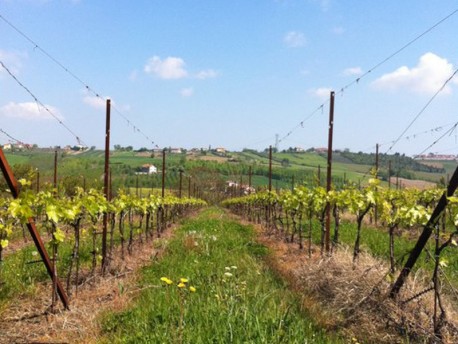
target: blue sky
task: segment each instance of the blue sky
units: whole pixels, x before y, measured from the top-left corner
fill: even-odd
[[[373,151],[376,143],[382,143],[381,151],[385,152],[407,126],[458,67],[458,51],[456,44],[458,12],[367,75],[363,74],[458,8],[454,0],[365,1],[307,0],[217,0],[118,1],[76,0],[0,0],[0,14],[75,75],[70,75],[5,22],[0,19],[0,60],[47,108],[88,145],[102,148],[104,144],[105,114],[103,98],[109,97],[116,107],[112,112],[112,144],[152,147],[151,140],[161,147],[195,147],[222,146],[232,150],[247,148],[262,149],[275,142],[276,133],[281,138],[280,149],[297,146],[305,148],[326,146],[330,90],[336,90],[334,148]],[[0,67],[0,128],[22,141],[43,146],[76,144],[75,138]],[[392,150],[412,155],[420,153],[458,121],[457,107],[458,78],[454,78],[419,117]],[[456,130],[426,152],[458,153]],[[341,88],[362,76],[361,80],[341,92]],[[8,142],[8,137],[0,133],[0,143]],[[85,89],[85,85],[98,94],[99,99]],[[313,113],[323,103],[323,109]]]

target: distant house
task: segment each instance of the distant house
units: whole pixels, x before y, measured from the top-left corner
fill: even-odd
[[[215,149],[215,152],[218,153],[224,154],[226,153],[226,149],[222,147],[219,147]]]
[[[140,169],[136,174],[147,174],[145,175],[156,174],[157,172],[157,167],[153,165],[149,164],[143,164]]]
[[[303,148],[299,147],[295,147],[294,150],[294,152],[298,152],[297,153],[301,152],[305,152],[305,150]]]
[[[314,151],[319,154],[322,153],[326,153],[328,152],[328,148],[324,147],[319,147],[321,148],[314,148]]]
[[[5,144],[3,146],[4,151],[5,150],[11,150],[12,149],[12,145],[9,143]]]
[[[180,148],[171,148],[170,151],[170,153],[175,154],[182,154],[182,149]]]

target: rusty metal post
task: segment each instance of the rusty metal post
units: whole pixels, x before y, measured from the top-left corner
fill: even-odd
[[[165,168],[166,160],[166,150],[164,147],[163,151],[162,160],[162,189],[161,194],[163,199],[165,196],[165,176],[166,166]]]
[[[328,141],[327,171],[327,182],[326,189],[328,193],[330,192],[332,185],[331,186],[332,180],[332,153],[333,135],[334,113],[334,101],[335,95],[334,91],[331,91],[330,96],[329,126]],[[330,253],[330,234],[331,210],[329,200],[326,205],[326,217],[325,240],[325,246],[326,252]]]
[[[376,146],[375,163],[375,179],[378,179],[379,165],[379,145],[377,142]],[[374,221],[375,225],[377,225],[378,219],[378,208],[376,203],[374,206]]]
[[[269,178],[268,191],[271,192],[272,190],[272,147],[270,144],[269,149]]]
[[[28,229],[36,247],[51,279],[53,279],[54,273],[53,265],[51,261],[38,231],[36,228],[33,218],[29,218],[26,225]],[[7,161],[2,149],[0,147],[0,167],[13,197],[14,198],[19,198],[19,192],[17,182],[11,169]],[[69,301],[66,293],[58,278],[56,281],[57,292],[65,308],[69,310]]]
[[[422,251],[426,245],[438,222],[443,211],[445,210],[448,203],[448,198],[453,195],[458,187],[458,167],[457,167],[447,187],[447,189],[442,195],[429,219],[408,258],[395,283],[394,283],[390,292],[390,298],[396,298],[405,281],[412,270]]]
[[[377,142],[376,146],[375,161],[375,178],[378,178],[379,162],[379,145]]]
[[[106,105],[106,120],[105,143],[105,155],[104,178],[104,195],[106,200],[109,201],[109,172],[110,170],[109,166],[110,142],[110,128],[111,106],[111,100],[107,98]],[[108,214],[106,211],[103,216],[102,244],[102,274],[104,274],[108,266],[107,247],[108,218]]]
[[[36,173],[36,193],[39,193],[40,189],[40,173],[37,168]]]
[[[182,198],[182,182],[183,170],[180,169],[179,172],[179,198]]]
[[[57,194],[57,154],[58,154],[57,150],[55,150],[54,159],[54,168],[53,185],[55,194]]]
[[[109,200],[111,201],[112,197],[113,199],[113,194],[112,189],[113,191],[112,184],[112,170],[110,167],[109,172]]]
[[[391,160],[389,160],[388,163],[388,188],[391,189]]]

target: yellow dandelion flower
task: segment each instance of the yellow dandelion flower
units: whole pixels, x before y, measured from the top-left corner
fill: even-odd
[[[191,287],[190,285],[189,290],[194,293],[195,291],[196,293],[196,288],[192,286]]]
[[[185,288],[185,284],[182,282],[181,281],[178,285],[177,284],[178,288]]]
[[[188,283],[188,279],[184,278],[180,278],[180,282],[183,283]]]
[[[173,283],[173,281],[166,277],[161,277],[161,278],[160,280],[164,282],[168,285],[174,284]]]

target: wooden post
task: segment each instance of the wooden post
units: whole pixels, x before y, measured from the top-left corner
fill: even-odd
[[[439,220],[441,214],[445,209],[448,203],[448,198],[454,194],[458,186],[458,167],[457,167],[448,185],[446,190],[440,199],[430,218],[424,228],[418,240],[410,254],[404,266],[390,292],[390,297],[395,299],[425,246]]]
[[[165,176],[166,166],[165,168],[166,160],[166,150],[164,147],[163,151],[162,168],[162,189],[161,194],[163,199],[165,196]]]
[[[269,149],[269,178],[268,191],[271,192],[272,190],[272,147],[270,144]]]
[[[54,272],[53,265],[46,250],[45,246],[35,225],[33,218],[29,218],[26,225],[34,242],[34,243],[41,258],[51,279],[54,279]],[[15,199],[19,197],[19,191],[18,187],[17,182],[11,169],[5,157],[2,149],[0,147],[0,167],[13,197]],[[69,310],[69,301],[66,293],[59,279],[56,279],[56,284],[57,292],[65,308]]]
[[[252,168],[253,167],[249,166],[249,174],[248,172],[249,180],[249,190],[251,190],[252,184]]]
[[[335,95],[334,91],[331,91],[330,96],[329,126],[328,139],[328,145],[327,168],[327,180],[326,191],[329,193],[331,189],[332,178],[332,151],[333,139],[334,105],[334,101]],[[325,246],[326,252],[330,253],[330,234],[331,210],[329,200],[326,205],[326,217],[325,240]]]
[[[106,200],[109,201],[109,175],[110,167],[109,169],[110,139],[110,128],[111,106],[111,100],[107,98],[106,105],[106,119],[105,142],[105,155],[104,178],[104,195]],[[107,247],[108,218],[108,214],[106,211],[103,215],[102,245],[102,274],[104,275],[108,266]]]
[[[54,169],[53,182],[53,186],[55,194],[57,195],[57,157],[58,153],[56,149],[55,151],[54,158]]]
[[[182,180],[183,170],[180,169],[179,172],[179,198],[182,198]]]
[[[388,163],[388,188],[391,189],[391,160],[389,160]]]
[[[38,169],[36,171],[36,193],[39,193],[40,189],[40,173]]]
[[[379,145],[377,142],[376,146],[375,163],[375,179],[378,179],[379,165]],[[376,203],[374,206],[374,222],[377,227],[378,217],[378,208]]]
[[[192,197],[191,196],[191,176],[188,176],[188,198]]]

